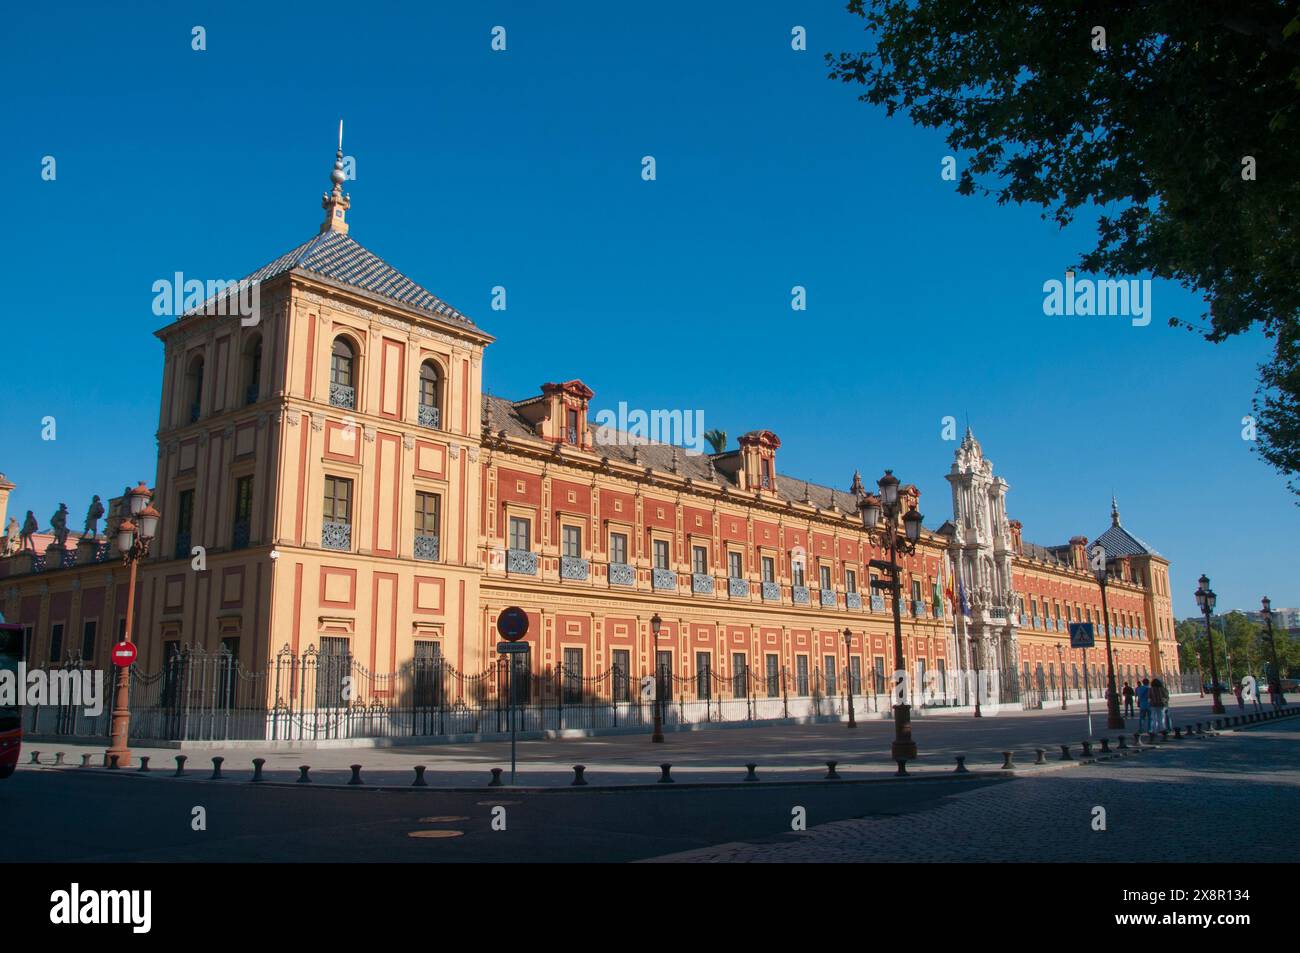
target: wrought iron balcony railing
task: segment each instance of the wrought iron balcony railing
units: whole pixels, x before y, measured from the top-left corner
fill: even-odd
[[[435,406],[421,404],[418,409],[418,422],[419,426],[430,429],[440,429],[440,408]]]
[[[728,577],[728,594],[730,598],[747,598],[750,594],[750,586],[746,579],[734,577]]]
[[[330,383],[329,402],[332,406],[348,409],[355,409],[355,388],[332,382]]]
[[[626,586],[635,585],[636,577],[635,569],[630,564],[622,563],[610,563],[608,572],[610,583],[614,585],[622,585]]]
[[[235,521],[232,532],[232,549],[243,549],[248,547],[250,542],[251,522],[249,519],[241,519]]]
[[[562,556],[560,560],[560,575],[562,579],[585,581],[589,575],[589,562],[585,558],[569,556]]]
[[[845,596],[846,604],[846,608],[850,610],[862,610],[862,597],[860,593],[856,592],[846,592]]]
[[[837,604],[836,595],[834,589],[819,589],[819,596],[821,607],[835,608]]]
[[[714,577],[710,574],[704,573],[692,573],[692,592],[696,594],[705,594],[712,595],[715,591]]]
[[[435,561],[439,560],[440,546],[440,537],[436,535],[424,534],[416,534],[414,538],[413,554],[416,559]]]
[[[805,586],[797,586],[792,586],[792,599],[795,605],[806,605],[810,604],[809,589]]]
[[[652,585],[654,589],[661,590],[675,590],[677,587],[677,575],[675,571],[668,569],[654,568],[652,574]]]
[[[177,533],[175,543],[174,558],[181,559],[188,559],[191,555],[191,533]]]
[[[321,544],[323,548],[346,551],[351,549],[351,524],[343,522],[323,521]]]
[[[779,583],[772,581],[764,581],[761,587],[761,596],[764,601],[780,601],[781,597],[781,587]]]
[[[538,569],[538,555],[530,550],[507,549],[507,571],[511,573],[531,575],[537,575]]]

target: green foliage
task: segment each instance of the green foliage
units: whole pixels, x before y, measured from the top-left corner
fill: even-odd
[[[727,433],[717,429],[713,429],[706,432],[704,435],[705,440],[710,444],[714,453],[721,453],[726,449],[727,441]]]
[[[1274,342],[1274,358],[1263,366],[1255,404],[1261,457],[1290,478],[1290,488],[1300,495],[1300,218],[1300,22],[1294,3],[1272,0],[1196,3],[1174,0],[1021,3],[1008,0],[851,0],[848,10],[864,19],[874,49],[827,56],[831,78],[865,87],[860,99],[894,114],[901,111],[919,125],[946,130],[948,145],[966,161],[957,185],[959,193],[991,195],[1000,203],[1031,203],[1064,227],[1082,210],[1098,216],[1097,243],[1077,264],[1082,271],[1111,276],[1139,274],[1178,281],[1207,300],[1209,324],[1193,328],[1214,343],[1256,327]],[[1105,49],[1094,49],[1094,27],[1105,27]],[[1254,181],[1243,180],[1243,159],[1254,158]]]

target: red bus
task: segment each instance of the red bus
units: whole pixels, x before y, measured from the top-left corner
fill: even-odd
[[[0,780],[12,775],[18,763],[21,743],[21,709],[17,702],[22,686],[18,685],[18,668],[23,655],[23,626],[0,622],[0,673],[8,673],[13,682],[14,697],[12,705],[0,704]]]

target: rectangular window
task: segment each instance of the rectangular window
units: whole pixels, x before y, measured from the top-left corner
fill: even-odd
[[[509,548],[515,550],[529,551],[531,547],[531,521],[525,518],[512,516],[509,520]]]
[[[821,588],[827,590],[832,588],[831,575],[831,570],[829,566],[825,565],[819,565],[819,572]]]
[[[671,651],[659,650],[656,654],[656,669],[660,682],[660,687],[658,697],[670,700],[672,684],[671,678],[673,667]]]
[[[874,659],[874,666],[875,694],[882,694],[885,689],[885,677],[884,658],[877,655]]]
[[[612,677],[614,702],[627,702],[629,698],[630,672],[630,650],[615,649],[613,653],[613,670]]]
[[[946,681],[946,665],[945,660],[941,658],[936,660],[938,682],[940,690],[946,699],[948,693],[948,687]]]
[[[738,698],[747,697],[748,693],[748,666],[746,654],[740,653],[733,653],[732,659],[733,677],[733,696]]]
[[[861,694],[862,690],[862,681],[861,660],[861,656],[852,656],[850,659],[850,666],[851,690],[856,694]]]
[[[564,703],[569,704],[577,704],[583,700],[583,650],[579,648],[564,648],[563,653],[564,679],[563,686]]]
[[[577,526],[565,525],[562,529],[562,555],[575,558],[581,558],[582,553],[581,528]]]
[[[763,556],[761,559],[762,581],[769,583],[775,582],[775,574],[774,559],[769,556]]]
[[[417,535],[438,538],[440,534],[440,495],[436,493],[424,492],[416,492],[415,531]]]
[[[919,602],[922,599],[921,590],[922,585],[920,580],[913,579],[911,583],[912,595],[912,599]]]
[[[626,564],[628,555],[628,539],[626,534],[620,533],[611,533],[610,538],[610,562],[616,564]]]
[[[807,696],[809,693],[809,678],[808,657],[805,655],[796,655],[796,693],[800,696]]]
[[[744,574],[743,569],[743,558],[741,553],[733,551],[728,553],[728,562],[729,576],[732,578],[742,578]]]
[[[803,587],[805,584],[805,578],[804,567],[802,563],[792,559],[791,566],[792,582],[794,586]]]
[[[189,558],[191,553],[194,492],[191,488],[180,492],[178,498],[177,533],[176,537],[175,558]]]
[[[417,708],[429,708],[438,707],[442,700],[442,681],[441,646],[439,642],[428,640],[415,640],[413,644],[413,705]]]
[[[653,540],[654,567],[660,569],[669,569],[669,544],[666,540]]]
[[[49,660],[51,665],[56,665],[62,660],[64,625],[61,623],[52,624],[50,629]]]
[[[703,546],[692,546],[692,571],[697,574],[708,574],[708,567],[707,548]]]
[[[344,697],[344,679],[351,675],[351,658],[348,637],[339,637],[321,636],[320,641],[320,653],[317,660],[316,695],[316,706],[321,707],[346,707],[350,699]]]
[[[857,593],[856,573],[855,570],[845,568],[845,579],[846,591],[850,593]]]
[[[835,655],[825,655],[823,662],[826,690],[827,696],[834,696],[837,692],[837,660]]]
[[[216,676],[217,682],[216,704],[219,709],[227,709],[235,704],[238,685],[240,641],[238,637],[222,638],[221,646],[224,651],[218,654]]]
[[[347,525],[351,525],[352,479],[325,476],[323,518],[327,522]]]
[[[234,499],[234,521],[232,535],[232,549],[238,549],[246,548],[249,544],[252,511],[253,491],[253,476],[237,478],[235,485]]]
[[[774,654],[767,654],[765,660],[766,671],[767,697],[778,697],[780,694],[780,684],[779,661],[778,655]]]
[[[97,620],[86,620],[83,624],[82,642],[81,649],[81,656],[83,660],[90,661],[95,659],[97,631]]]
[[[707,652],[696,652],[697,699],[706,700],[711,698],[711,654]]]
[[[568,443],[576,445],[578,442],[578,424],[579,416],[577,410],[571,408],[567,410],[566,420],[567,424],[566,433],[566,439]]]

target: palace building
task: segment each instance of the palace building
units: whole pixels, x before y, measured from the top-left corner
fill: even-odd
[[[995,666],[1021,687],[1082,683],[1085,657],[1068,645],[1069,622],[1098,622],[1098,648],[1086,656],[1093,686],[1106,671],[1100,623],[1110,622],[1119,679],[1178,670],[1167,560],[1123,526],[1115,504],[1104,532],[1047,548],[1026,542],[1007,510],[1008,488],[968,429],[949,471],[953,514],[902,557],[904,659],[894,659],[892,605],[873,585],[883,553],[864,531],[857,504],[866,490],[856,473],[846,490],[817,485],[782,472],[778,435],[760,428],[741,435],[736,448],[705,454],[601,430],[587,421],[594,394],[579,379],[547,384],[514,400],[484,394],[481,366],[493,336],[350,237],[340,152],[319,233],[249,275],[261,290],[257,322],[195,309],[157,331],[164,355],[153,504],[162,514],[152,553],[139,564],[133,630],[142,671],[157,671],[181,647],[226,648],[248,671],[265,671],[283,650],[353,658],[372,673],[395,672],[414,659],[443,659],[464,673],[488,670],[496,663],[496,616],[509,605],[527,610],[531,670],[640,676],[662,665],[683,678],[786,680],[792,697],[817,680],[830,695],[845,677],[858,692],[882,691],[896,666],[947,685],[948,672]],[[109,500],[107,529],[70,544],[57,532],[39,531],[25,548],[12,538],[0,563],[0,601],[7,619],[26,625],[31,664],[59,664],[72,656],[105,668],[110,643],[125,630],[127,574],[112,543],[122,498]],[[1106,550],[1108,620],[1088,554],[1096,542]],[[920,506],[920,491],[910,484],[900,490],[906,506]],[[0,478],[0,523],[14,485]],[[598,689],[618,696],[629,691],[616,677]]]

